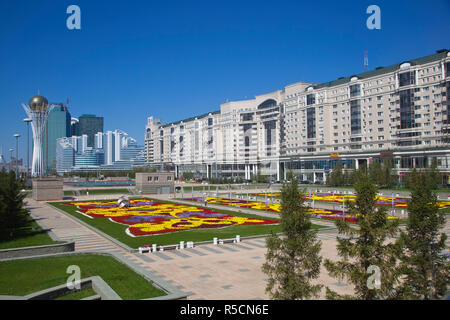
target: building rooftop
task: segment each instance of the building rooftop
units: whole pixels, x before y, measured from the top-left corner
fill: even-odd
[[[437,50],[435,54],[429,55],[424,57],[402,62],[386,67],[378,67],[374,70],[369,71],[358,74],[345,77],[339,77],[338,79],[323,83],[314,85],[314,84],[302,81],[287,85],[285,86],[287,87],[299,84],[312,84],[305,89],[305,91],[308,87],[312,87],[315,89],[327,88],[336,86],[344,84],[350,82],[351,78],[356,77],[359,79],[365,79],[396,71],[400,68],[400,65],[407,62],[411,64],[411,66],[423,64],[443,59],[448,56],[449,49],[440,49],[442,50]],[[188,122],[196,119],[200,119],[209,116],[209,115],[220,114],[220,110],[211,112],[201,115],[161,125],[162,129],[170,126],[179,124],[182,122]],[[90,116],[88,115],[82,115],[85,116]]]
[[[344,84],[350,82],[351,77],[356,77],[359,79],[364,79],[369,78],[388,73],[395,71],[399,69],[401,64],[408,62],[411,66],[424,64],[442,59],[446,57],[449,50],[445,49],[441,49],[443,50],[438,50],[435,54],[412,60],[408,61],[404,61],[387,67],[379,67],[374,70],[369,71],[362,73],[345,77],[337,78],[339,79],[312,86],[316,89],[327,87],[331,87]]]

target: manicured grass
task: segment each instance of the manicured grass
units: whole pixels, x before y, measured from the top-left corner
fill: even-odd
[[[0,295],[14,295],[23,296],[38,291],[65,284],[70,274],[66,273],[68,266],[73,265],[79,266],[82,279],[93,276],[99,276],[123,299],[139,299],[155,297],[165,295],[164,292],[156,288],[144,278],[136,273],[132,270],[112,257],[94,254],[82,254],[76,255],[7,261],[0,262]]]
[[[25,247],[46,245],[50,245],[60,243],[58,242],[54,242],[44,230],[30,217],[31,221],[29,229],[24,230],[20,231],[16,231],[15,235],[13,240],[6,241],[0,242],[0,249],[7,249]],[[34,228],[34,230],[31,229]]]
[[[80,191],[80,195],[86,195],[88,190],[89,194],[89,195],[106,194],[129,194],[129,190],[127,189],[82,189],[78,191]],[[65,196],[70,196],[75,194],[74,191],[70,190],[63,191]]]
[[[59,202],[48,203],[60,209],[83,221],[127,245],[132,248],[137,248],[143,245],[152,244],[163,245],[179,243],[181,241],[212,241],[213,237],[224,238],[231,238],[237,235],[244,236],[249,236],[282,232],[281,228],[278,224],[274,225],[247,225],[231,226],[219,228],[210,228],[186,230],[164,234],[134,237],[128,236],[125,232],[128,226],[112,222],[106,218],[100,218],[90,219],[83,215],[76,212],[77,208],[74,206],[69,206]],[[241,217],[268,219],[268,218],[249,214],[245,214],[232,211],[214,209],[214,211]],[[173,203],[171,202],[154,199],[150,199],[157,202],[166,203]],[[320,228],[320,226],[313,225],[313,228]],[[276,218],[269,218],[273,220],[280,221]]]

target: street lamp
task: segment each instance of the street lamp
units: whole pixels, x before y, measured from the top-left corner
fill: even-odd
[[[15,139],[16,137],[16,179],[17,179],[19,175],[18,168],[18,139],[21,135],[16,133],[17,134],[14,134]]]
[[[27,167],[26,176],[28,182],[29,172],[29,125],[32,120],[31,118],[25,118],[23,121],[27,123]]]
[[[12,148],[9,149],[10,153],[10,168],[9,168],[11,172],[12,168],[12,152],[15,150]]]

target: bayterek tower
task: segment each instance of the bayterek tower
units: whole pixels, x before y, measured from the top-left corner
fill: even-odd
[[[33,121],[31,122],[33,135],[33,147],[32,170],[32,176],[37,177],[41,177],[45,175],[44,154],[44,131],[46,127],[48,116],[51,111],[54,107],[54,105],[49,106],[48,101],[44,96],[36,95],[29,100],[28,106],[22,104],[23,107],[29,118]]]

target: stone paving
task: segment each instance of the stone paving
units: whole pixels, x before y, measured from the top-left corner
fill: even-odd
[[[265,260],[266,247],[264,238],[256,238],[236,244],[227,244],[215,246],[211,244],[201,245],[191,249],[175,250],[153,253],[137,254],[129,252],[107,239],[81,224],[75,218],[64,214],[42,202],[38,202],[27,198],[27,202],[31,212],[45,228],[50,228],[53,233],[62,240],[75,240],[75,250],[86,252],[99,250],[121,254],[131,261],[141,266],[153,274],[162,278],[182,290],[190,293],[189,299],[193,300],[208,299],[217,299],[221,300],[234,299],[248,300],[253,299],[269,299],[269,296],[265,293],[266,275],[261,271],[261,267]],[[336,229],[320,230],[318,236],[322,241],[322,257],[334,260],[338,258],[336,248]],[[321,275],[317,282],[329,287],[340,293],[351,293],[353,288],[330,277],[322,265]],[[447,221],[445,232],[450,235],[450,221]],[[329,226],[335,225],[331,222],[323,221],[319,223]],[[117,195],[105,196],[101,198],[117,198]],[[324,289],[320,298],[324,298]]]

